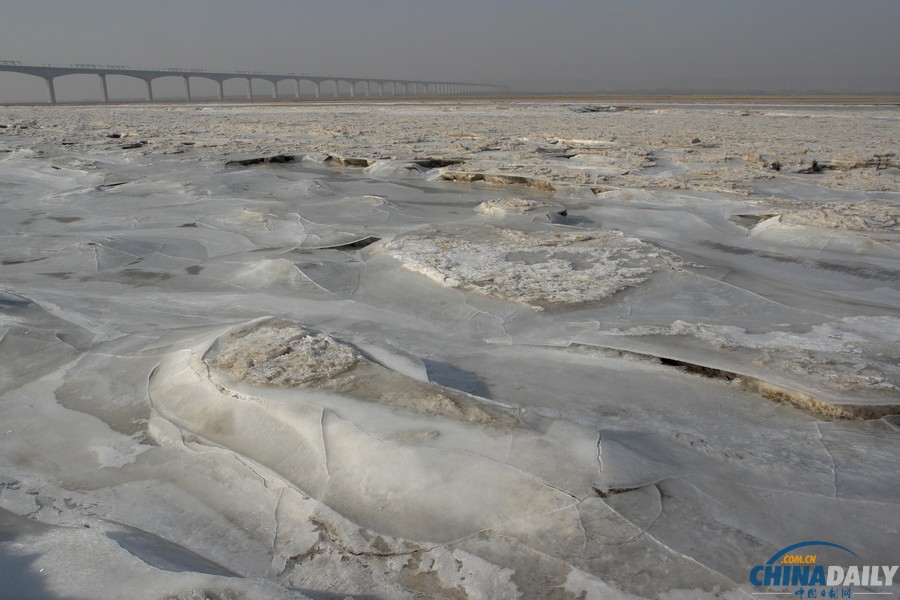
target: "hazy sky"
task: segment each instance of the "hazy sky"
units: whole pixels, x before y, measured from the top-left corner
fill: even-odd
[[[900,91],[900,0],[443,0],[332,0],[317,2],[293,0],[2,0],[0,15],[0,60],[58,64],[85,63],[214,69],[499,82],[524,90],[711,89],[754,90]],[[0,101],[10,94],[0,86]]]

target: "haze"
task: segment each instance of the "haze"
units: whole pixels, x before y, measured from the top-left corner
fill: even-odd
[[[633,0],[626,3],[591,0],[537,1],[460,0],[438,3],[406,0],[307,2],[284,0],[209,0],[140,2],[132,0],[34,0],[6,3],[0,23],[0,60],[61,64],[123,64],[139,67],[194,67],[212,69],[472,81],[504,84],[521,91],[661,91],[883,92],[900,90],[900,39],[895,28],[900,21],[900,3],[895,0],[788,0],[725,1],[721,0]],[[0,101],[43,100],[44,94],[40,79],[0,73]],[[91,78],[86,95],[96,94],[96,82]]]

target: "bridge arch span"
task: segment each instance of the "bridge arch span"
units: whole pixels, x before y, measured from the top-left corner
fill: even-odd
[[[127,100],[146,99],[146,89],[147,79],[133,75],[121,73],[112,73],[106,76],[107,88],[106,102],[112,100],[114,95],[116,99]],[[101,95],[103,86],[101,82]]]
[[[171,88],[168,78],[180,79],[181,97],[192,98],[191,80],[198,80],[201,88],[205,86],[201,81],[208,80],[215,85],[216,94],[219,99],[224,98],[224,84],[234,79],[244,80],[246,97],[254,98],[254,79],[258,87],[263,82],[268,82],[268,91],[274,99],[279,97],[279,84],[293,84],[294,96],[300,97],[301,82],[306,81],[315,86],[316,97],[320,97],[323,83],[330,84],[325,88],[338,98],[343,87],[349,96],[354,97],[361,92],[368,96],[372,95],[372,85],[378,85],[378,95],[383,96],[388,91],[393,96],[410,96],[422,94],[446,95],[481,94],[494,90],[506,89],[502,86],[455,82],[442,82],[415,80],[370,79],[362,77],[314,76],[293,73],[270,73],[242,71],[210,71],[202,69],[173,68],[159,69],[137,69],[121,65],[106,65],[78,64],[65,66],[26,64],[16,61],[0,60],[0,72],[7,76],[12,72],[36,77],[44,80],[49,103],[57,102],[55,80],[77,75],[80,79],[95,77],[94,85],[99,84],[101,101],[109,101],[108,79],[115,75],[141,80],[145,87],[145,99],[151,102],[154,98],[154,84],[164,88]],[[70,86],[67,82],[65,95],[71,95]],[[75,94],[85,94],[83,90]]]
[[[52,79],[53,95],[56,102],[83,102],[93,100],[100,95],[102,99],[102,92],[98,94],[98,85],[101,80],[98,76],[85,73],[71,73],[54,76]]]
[[[6,91],[8,95],[0,101],[17,102],[28,102],[32,99],[45,97],[47,94],[47,84],[43,77],[29,73],[13,72],[0,72],[0,89]]]

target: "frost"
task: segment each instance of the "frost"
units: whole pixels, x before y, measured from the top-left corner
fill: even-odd
[[[467,229],[461,232],[436,230],[400,237],[387,246],[387,251],[406,267],[450,287],[459,287],[487,295],[493,295],[524,303],[537,309],[546,304],[575,304],[598,301],[609,297],[619,291],[642,283],[664,263],[657,248],[618,231],[566,232],[549,231],[528,233],[517,230],[486,227]]]
[[[892,204],[885,202],[862,201],[853,203],[841,202],[829,202],[817,207],[799,211],[785,213],[782,220],[786,223],[808,225],[819,227],[860,231],[888,231],[895,232],[900,231],[900,205]]]
[[[868,392],[899,393],[900,374],[889,355],[878,361],[864,357],[867,349],[889,345],[893,346],[900,342],[900,319],[889,317],[851,317],[814,326],[804,333],[785,331],[775,331],[752,333],[735,326],[674,321],[670,327],[642,326],[622,331],[615,330],[608,333],[619,335],[634,335],[691,336],[705,342],[718,349],[752,351],[756,354],[753,364],[815,382],[828,389],[841,392]]]
[[[561,210],[561,206],[546,202],[515,197],[503,198],[492,199],[484,202],[475,207],[476,211],[484,214],[501,216],[508,214],[525,214],[537,210]]]
[[[790,374],[817,381],[826,388],[841,392],[881,392],[900,395],[900,388],[874,363],[866,360],[849,358],[844,356],[825,356],[804,349],[792,348],[766,349],[762,356],[754,361],[756,364]]]
[[[295,325],[277,322],[234,333],[220,342],[206,357],[207,364],[228,373],[236,379],[259,385],[294,386],[306,384],[338,375],[352,369],[360,360],[360,354],[350,346],[321,333],[317,334]]]
[[[703,340],[718,348],[780,349],[789,348],[800,350],[840,352],[853,352],[860,344],[868,341],[889,342],[894,343],[900,341],[900,319],[892,317],[851,317],[814,326],[806,333],[798,333],[787,331],[773,331],[761,333],[751,333],[737,326],[685,322],[677,319],[670,327],[642,326],[621,330],[613,330],[609,332],[618,335],[690,335]]]
[[[515,428],[520,425],[513,417],[477,402],[471,397],[427,381],[420,381],[385,367],[365,357],[352,346],[321,333],[314,333],[290,321],[270,320],[244,327],[222,337],[207,352],[203,360],[208,366],[236,380],[260,386],[288,387],[305,386],[336,390],[343,394],[369,402],[377,402],[432,417],[446,417],[481,427],[497,430]]]

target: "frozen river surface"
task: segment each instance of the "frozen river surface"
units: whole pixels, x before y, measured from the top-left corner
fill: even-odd
[[[898,565],[900,552],[900,110],[867,107],[599,106],[553,103],[398,104],[1,108],[0,122],[0,596],[14,598],[480,598],[665,599],[750,598],[754,592],[794,592],[799,586],[753,586],[749,572],[782,548],[813,539],[852,549],[861,565]],[[853,591],[900,593],[871,581]]]

